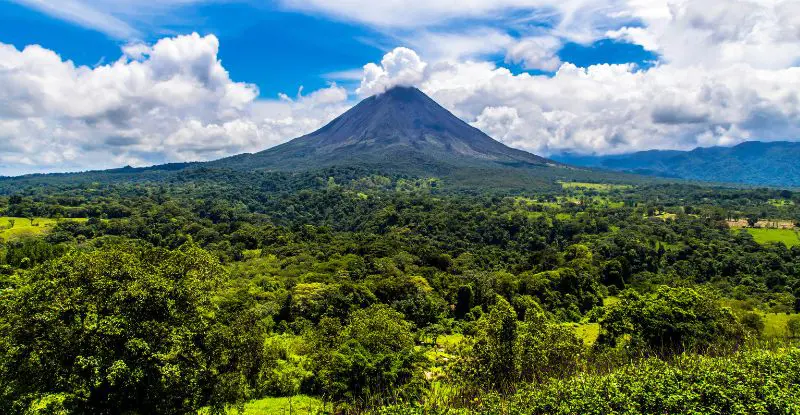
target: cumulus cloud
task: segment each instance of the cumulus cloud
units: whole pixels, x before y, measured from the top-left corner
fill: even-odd
[[[521,63],[527,69],[536,69],[546,71],[554,71],[559,68],[562,62],[558,56],[558,51],[562,48],[562,43],[558,38],[547,36],[541,36],[537,37],[531,37],[523,39],[509,48],[506,58],[506,62],[517,63]]]
[[[319,0],[282,0],[284,7],[371,25],[406,46],[389,51],[380,62],[368,63],[361,70],[328,74],[329,79],[361,82],[354,95],[364,97],[398,85],[417,86],[463,119],[509,145],[545,155],[562,151],[608,154],[655,148],[689,149],[696,146],[729,145],[751,139],[796,139],[800,134],[800,2],[793,0],[469,0],[454,8],[449,0],[409,2],[355,0],[336,4]],[[353,94],[335,84],[319,90],[260,100],[256,86],[232,79],[218,58],[219,39],[194,35],[165,38],[153,44],[128,43],[119,61],[91,68],[77,65],[38,45],[19,49],[0,43],[0,157],[0,174],[153,164],[167,161],[206,160],[241,152],[261,150],[316,129],[351,106]],[[88,20],[82,23],[120,38],[134,38],[139,2],[17,0],[73,21]],[[558,56],[564,42],[591,43],[602,38],[633,43],[658,54],[658,62],[646,68],[631,64],[579,67]],[[513,72],[496,62],[500,60],[553,74],[544,76]],[[204,0],[165,0],[161,9]],[[121,19],[102,27],[105,15]]]
[[[751,139],[781,139],[800,136],[800,68],[762,69],[742,63],[723,68],[696,66],[687,69],[679,65],[663,64],[644,70],[632,64],[616,65],[604,64],[581,68],[569,63],[562,64],[553,76],[534,76],[526,73],[518,74],[489,62],[452,61],[426,64],[422,80],[415,84],[456,114],[506,144],[545,155],[563,151],[586,153],[620,153],[652,148],[690,149],[697,146],[728,145]],[[365,70],[365,80],[371,74]]]
[[[0,44],[0,140],[0,174],[12,174],[20,172],[74,170],[160,163],[167,161],[206,160],[246,151],[259,150],[308,132],[334,116],[333,112],[346,108],[347,91],[335,85],[292,99],[257,101],[258,89],[253,85],[232,80],[218,58],[219,41],[216,37],[193,34],[162,39],[152,45],[136,44],[125,46],[122,58],[113,63],[92,68],[75,65],[54,52],[35,45],[19,50],[10,45]]]
[[[383,92],[388,89],[395,86],[414,86],[418,84],[423,80],[426,65],[415,51],[404,47],[399,47],[390,52],[385,55],[379,65],[374,63],[369,63],[364,66],[364,71],[360,86],[357,90],[357,93],[362,96],[368,96]]]
[[[655,0],[650,2],[634,2],[627,12],[645,24],[633,27],[626,26],[607,32],[608,37],[627,41],[637,44],[662,55],[664,61],[685,67],[697,65],[719,67],[742,63],[761,69],[779,69],[796,64],[800,53],[800,3],[794,0],[713,0],[707,1],[685,0]]]

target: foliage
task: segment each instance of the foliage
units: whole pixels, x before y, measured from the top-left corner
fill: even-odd
[[[641,295],[632,291],[625,292],[618,304],[610,308],[601,322],[601,333],[597,344],[603,346],[613,346],[623,342],[635,353],[655,354],[661,356],[674,355],[685,351],[698,352],[716,352],[734,349],[741,345],[745,336],[743,328],[730,310],[719,305],[716,299],[690,288],[672,288],[663,285],[650,295]]]
[[[544,386],[532,386],[519,391],[508,405],[507,413],[528,414],[576,414],[625,413],[629,414],[672,413],[772,414],[779,413],[794,413],[800,410],[800,352],[795,350],[785,353],[761,352],[747,353],[724,358],[684,356],[671,363],[651,359],[622,368],[608,375],[588,375],[554,381]]]
[[[585,349],[583,341],[577,337],[574,331],[549,319],[536,303],[526,311],[524,322],[517,321],[516,312],[506,300],[498,298],[495,306],[479,320],[477,333],[473,344],[464,351],[460,361],[456,362],[455,375],[457,380],[463,384],[464,389],[496,390],[502,392],[511,391],[519,382],[542,381],[551,377],[568,376],[578,369],[578,362]]]
[[[319,377],[322,395],[340,404],[340,410],[368,408],[418,397],[424,384],[421,371],[424,357],[416,350],[410,324],[403,319],[403,315],[383,305],[376,305],[353,313],[347,325],[341,327],[337,320],[327,318],[320,323],[321,328],[314,339],[316,371]]]
[[[790,318],[787,322],[787,328],[788,332],[791,337],[800,337],[800,316],[797,315]]]
[[[525,176],[486,175],[477,187],[452,178],[404,175],[365,166],[336,167],[310,172],[246,172],[220,167],[183,165],[170,169],[0,179],[0,212],[15,217],[14,228],[47,219],[52,225],[28,238],[0,241],[0,358],[2,373],[0,412],[162,412],[221,411],[224,405],[255,399],[247,408],[268,407],[300,393],[330,403],[340,412],[378,411],[388,403],[409,410],[416,403],[432,410],[449,406],[495,413],[506,411],[527,392],[540,389],[566,395],[552,384],[574,389],[573,379],[596,379],[629,370],[625,385],[648,384],[655,370],[638,370],[641,355],[659,357],[665,366],[682,372],[682,362],[698,352],[726,356],[763,327],[763,339],[788,343],[788,323],[800,308],[800,246],[762,242],[747,231],[730,231],[748,217],[785,224],[800,217],[800,193],[769,189],[733,189],[680,184],[606,181],[598,177],[550,176],[551,170]],[[649,359],[640,367],[656,367],[658,361]],[[777,364],[774,376],[791,367]]]
[[[208,405],[219,408],[228,403],[242,402],[251,396],[254,376],[261,364],[264,328],[255,312],[229,300],[220,302],[214,295],[224,282],[224,271],[213,257],[191,244],[174,251],[122,245],[86,253],[74,251],[57,260],[44,264],[24,273],[16,287],[3,293],[0,304],[3,323],[0,327],[0,343],[4,352],[0,361],[0,377],[4,386],[0,402],[5,413],[16,413],[44,404],[62,407],[72,413],[183,413]]]

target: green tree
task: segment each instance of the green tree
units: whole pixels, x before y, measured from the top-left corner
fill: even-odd
[[[210,406],[216,411],[231,403],[242,402],[250,397],[261,366],[264,332],[259,316],[247,311],[248,307],[240,301],[220,301],[216,296],[226,278],[224,268],[206,252],[189,244],[171,252],[124,244],[89,252],[74,251],[23,274],[18,288],[0,293],[0,348],[3,352],[0,362],[1,413],[20,413],[44,403],[61,406],[67,412],[80,414],[153,413],[174,414],[195,412],[199,407]]]
[[[753,312],[748,312],[740,316],[740,321],[742,325],[756,335],[759,336],[763,333],[765,326],[764,318],[760,314]]]
[[[517,325],[517,315],[514,309],[504,298],[497,296],[496,303],[491,309],[478,320],[474,343],[469,349],[465,351],[456,369],[461,381],[481,388],[505,391],[510,390],[514,383],[519,378],[519,368],[516,351],[516,345],[518,336]]]
[[[533,381],[541,382],[551,378],[562,378],[572,374],[578,369],[578,365],[585,350],[584,341],[577,337],[573,328],[552,321],[540,308],[533,307],[526,310],[525,321],[519,324],[519,337],[515,353],[519,356],[518,360],[520,364],[520,380],[528,382]]]
[[[714,298],[690,288],[675,288],[660,286],[652,295],[642,295],[628,290],[622,297],[620,303],[609,308],[606,315],[601,321],[601,333],[597,344],[601,346],[612,346],[626,341],[634,352],[661,355],[668,355],[680,353],[684,351],[707,352],[737,348],[744,340],[744,329],[729,309],[721,306]]]
[[[349,409],[359,410],[418,397],[424,385],[423,370],[424,356],[415,347],[411,323],[405,321],[402,314],[384,305],[375,305],[353,313],[348,324],[342,328],[335,319],[323,318],[315,335],[315,362],[322,395],[328,397],[339,404],[342,411]]]
[[[791,338],[800,337],[800,316],[793,316],[788,319],[787,324],[787,329]]]

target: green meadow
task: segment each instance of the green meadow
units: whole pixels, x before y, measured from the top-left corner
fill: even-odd
[[[783,229],[761,228],[747,228],[747,232],[751,234],[756,242],[760,244],[765,244],[773,242],[780,242],[789,247],[800,245],[800,235],[798,235],[798,231],[794,229]]]
[[[10,217],[0,217],[0,238],[5,241],[11,241],[31,237],[41,236],[51,230],[59,220],[50,218],[44,218],[38,217],[34,218]],[[70,219],[60,219],[60,220],[79,221],[86,221],[89,219],[83,218],[72,218]]]
[[[632,188],[631,185],[614,184],[602,183],[578,182],[561,182],[562,189],[570,189],[593,190],[599,192],[609,192],[615,190],[623,190]]]

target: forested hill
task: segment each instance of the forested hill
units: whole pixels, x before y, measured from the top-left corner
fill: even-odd
[[[568,154],[553,156],[556,161],[579,166],[600,168],[646,175],[717,182],[784,187],[800,187],[800,143],[792,142],[763,142],[753,141],[743,143],[733,147],[719,147],[699,148],[689,151],[672,151],[652,150],[623,155],[607,156],[579,156]]]

